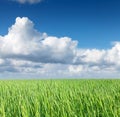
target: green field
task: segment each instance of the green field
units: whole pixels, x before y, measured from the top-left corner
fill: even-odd
[[[120,80],[1,80],[0,83],[0,117],[120,117]]]

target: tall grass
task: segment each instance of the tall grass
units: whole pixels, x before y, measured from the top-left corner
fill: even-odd
[[[24,81],[20,80],[7,81],[1,80],[0,83],[0,117],[120,117],[120,81],[118,80],[22,80]]]

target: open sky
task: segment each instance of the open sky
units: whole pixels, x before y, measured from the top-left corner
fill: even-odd
[[[0,3],[0,78],[7,78],[12,77],[19,78],[17,77],[26,78],[49,78],[84,78],[82,77],[90,78],[106,78],[110,77],[111,78],[120,77],[120,13],[120,0],[1,0]]]

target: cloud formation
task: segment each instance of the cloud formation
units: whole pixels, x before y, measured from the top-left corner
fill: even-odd
[[[119,70],[120,72],[120,42],[115,42],[112,48],[110,49],[103,50],[95,49],[88,49],[78,48],[77,44],[79,42],[68,37],[60,37],[60,38],[52,36],[48,36],[46,33],[42,33],[38,31],[34,28],[34,23],[26,17],[21,18],[17,17],[14,24],[9,28],[8,33],[7,35],[1,36],[0,37],[0,72],[4,74],[5,73],[19,74],[23,74],[28,76],[37,74],[40,77],[114,77],[119,77],[120,75]]]
[[[9,30],[8,34],[3,37],[0,37],[0,45],[1,43],[0,50],[0,54],[1,54],[3,58],[15,58],[19,59],[28,60],[36,62],[49,63],[71,63],[75,54],[75,50],[77,43],[77,41],[72,41],[72,39],[68,37],[63,37],[59,38],[51,36],[47,36],[47,34],[45,33],[41,33],[34,29],[34,25],[32,21],[31,22],[28,18],[22,17],[24,18],[17,17],[16,20],[15,24],[10,27]]]
[[[44,0],[11,0],[14,1],[18,2],[22,4],[28,3],[31,4],[34,4],[42,2]]]

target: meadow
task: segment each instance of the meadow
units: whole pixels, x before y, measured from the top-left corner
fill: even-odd
[[[120,117],[120,80],[0,80],[0,117]]]

